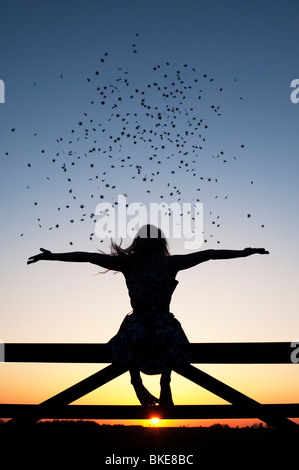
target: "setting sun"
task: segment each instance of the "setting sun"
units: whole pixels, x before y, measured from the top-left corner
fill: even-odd
[[[158,417],[153,417],[150,419],[151,423],[151,424],[156,425],[158,425],[159,421],[160,423],[160,418]]]

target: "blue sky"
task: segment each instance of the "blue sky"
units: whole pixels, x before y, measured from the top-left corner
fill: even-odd
[[[103,192],[108,203],[115,201],[118,194],[127,193],[129,202],[161,202],[160,195],[165,203],[203,201],[206,248],[241,248],[252,245],[266,246],[277,261],[279,270],[283,264],[290,267],[290,284],[296,271],[294,247],[298,228],[297,205],[298,144],[297,128],[299,107],[290,100],[290,83],[296,76],[295,46],[297,37],[296,20],[296,2],[185,2],[115,2],[90,2],[83,5],[79,2],[24,3],[20,2],[7,3],[1,8],[1,78],[5,83],[5,103],[0,106],[1,131],[2,219],[4,223],[2,233],[5,260],[4,278],[11,273],[29,273],[24,261],[42,245],[56,251],[69,249],[71,241],[75,249],[108,249],[108,239],[102,245],[93,236],[95,219],[91,216]],[[113,108],[114,96],[123,97],[118,110],[127,120],[127,128],[132,130],[138,119],[148,138],[149,126],[144,117],[140,118],[140,96],[143,89],[146,103],[165,111],[165,98],[148,90],[147,85],[158,81],[171,89],[170,82],[178,80],[178,69],[185,86],[192,84],[192,90],[185,89],[186,101],[179,105],[179,93],[170,103],[170,109],[178,105],[180,114],[169,111],[164,128],[182,141],[191,118],[203,118],[201,138],[190,136],[177,155],[175,145],[160,151],[159,131],[152,139],[152,148],[140,141],[135,146],[125,137],[113,147],[113,158],[109,159],[109,134],[120,135],[120,125]],[[146,176],[148,183],[153,172],[157,185],[147,193],[141,178]],[[110,95],[105,106],[100,106],[98,86],[103,92],[105,84]],[[150,163],[147,156],[161,152],[161,166]],[[165,193],[175,186],[181,193],[170,197]],[[193,144],[203,145],[194,161]],[[178,117],[176,130],[171,129],[170,122],[172,116]],[[182,251],[183,245],[177,240],[173,240],[173,249]],[[220,118],[210,109],[211,104],[219,106]],[[187,117],[182,115],[183,109],[195,108]],[[81,161],[71,168],[70,157],[74,162],[80,154]],[[128,159],[121,168],[121,158],[126,159],[129,154],[132,160],[131,165]],[[139,164],[142,168],[139,181],[135,166]],[[90,157],[91,147],[102,149]],[[89,163],[97,166],[97,179]],[[272,264],[269,258],[256,263]],[[172,181],[171,168],[177,171]],[[83,136],[87,125],[89,138]],[[151,123],[157,124],[157,113]],[[98,176],[107,170],[107,177]],[[34,266],[29,269],[48,269]],[[183,162],[179,170],[179,157]]]
[[[88,266],[62,266],[44,263],[26,266],[26,259],[43,247],[56,251],[108,249],[110,243],[90,237],[95,225],[92,216],[102,192],[109,203],[116,200],[118,194],[127,193],[129,202],[161,202],[160,195],[169,204],[175,199],[168,194],[174,186],[180,189],[180,203],[200,200],[204,206],[205,248],[244,248],[248,246],[261,246],[270,250],[270,256],[211,263],[180,275],[180,285],[173,299],[174,312],[183,324],[191,341],[293,341],[298,335],[298,253],[298,137],[299,105],[291,102],[291,81],[299,77],[297,54],[298,32],[298,3],[294,1],[128,1],[2,2],[0,16],[0,78],[5,82],[5,103],[0,104],[1,232],[1,338],[8,342],[51,341],[106,342],[114,333],[130,308],[122,278],[111,274],[95,276],[99,269]],[[110,148],[110,135],[119,136],[123,124],[131,134],[139,119],[140,126],[137,145],[124,137]],[[185,133],[192,117],[201,120],[201,137]],[[152,84],[156,82],[182,94],[166,99]],[[163,110],[162,125],[149,146],[149,128],[158,124],[158,110]],[[159,108],[149,122],[140,103],[143,96],[148,105]],[[183,240],[171,240],[172,252],[184,252]],[[167,139],[167,131],[182,144],[185,135],[185,146],[177,147]],[[211,105],[220,107],[221,116],[217,116]],[[103,106],[100,91],[109,96]],[[115,97],[123,98],[114,109]],[[175,115],[177,128],[170,127]],[[194,152],[192,145],[203,145]],[[166,143],[166,150],[161,150],[161,142]],[[139,175],[135,165],[143,167]],[[89,153],[93,147],[102,149]],[[153,172],[155,181],[149,184]],[[146,135],[146,143],[139,138]]]

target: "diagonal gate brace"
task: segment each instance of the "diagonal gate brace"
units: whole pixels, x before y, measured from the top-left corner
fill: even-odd
[[[43,418],[43,409],[46,408],[67,405],[105,384],[126,372],[129,369],[112,364],[77,383],[54,396],[46,400],[38,405],[38,414],[33,416],[28,414],[13,418],[6,423],[6,426],[10,424],[26,424],[33,423]]]
[[[215,378],[191,365],[189,365],[183,368],[174,370],[180,375],[183,376],[191,381],[215,394],[225,400],[234,405],[247,405],[251,406],[257,410],[257,418],[263,421],[267,424],[283,431],[290,431],[299,430],[299,426],[294,422],[285,417],[274,414],[273,413],[265,415],[264,412],[263,405],[238,391]]]

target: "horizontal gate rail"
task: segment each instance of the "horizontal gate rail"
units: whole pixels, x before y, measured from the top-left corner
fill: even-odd
[[[294,348],[290,342],[240,342],[236,343],[191,343],[191,363],[210,364],[283,364],[291,363],[291,354]],[[46,363],[111,363],[111,359],[109,351],[106,344],[84,343],[4,343],[5,362],[23,362]]]
[[[256,418],[258,414],[272,415],[276,414],[294,418],[299,416],[299,404],[264,404],[255,407],[234,405],[176,405],[170,410],[163,410],[159,406],[149,407],[148,408],[136,405],[79,405],[57,406],[53,409],[51,406],[43,407],[43,419],[87,419],[132,420],[149,419],[156,417],[164,419],[245,419]],[[12,416],[24,417],[29,415],[35,416],[40,412],[39,405],[11,404],[0,405],[0,416],[4,418],[8,418]]]

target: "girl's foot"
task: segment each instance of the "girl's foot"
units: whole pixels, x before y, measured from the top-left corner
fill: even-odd
[[[153,406],[159,403],[159,399],[155,397],[145,388],[143,384],[142,384],[135,385],[137,384],[133,385],[137,396],[142,406]]]
[[[140,371],[135,369],[131,369],[130,372],[131,378],[131,382],[134,388],[136,394],[142,406],[153,406],[160,402],[159,401],[159,400],[150,393],[144,386],[140,375]]]
[[[170,387],[167,389],[163,387],[161,387],[161,390],[159,402],[160,406],[165,408],[169,408],[174,406],[174,402],[173,401],[171,392]]]
[[[174,406],[170,385],[170,380],[171,380],[170,376],[170,372],[168,373],[164,373],[161,375],[161,379],[160,383],[161,387],[160,396],[159,402],[161,407],[168,408],[172,407]]]

